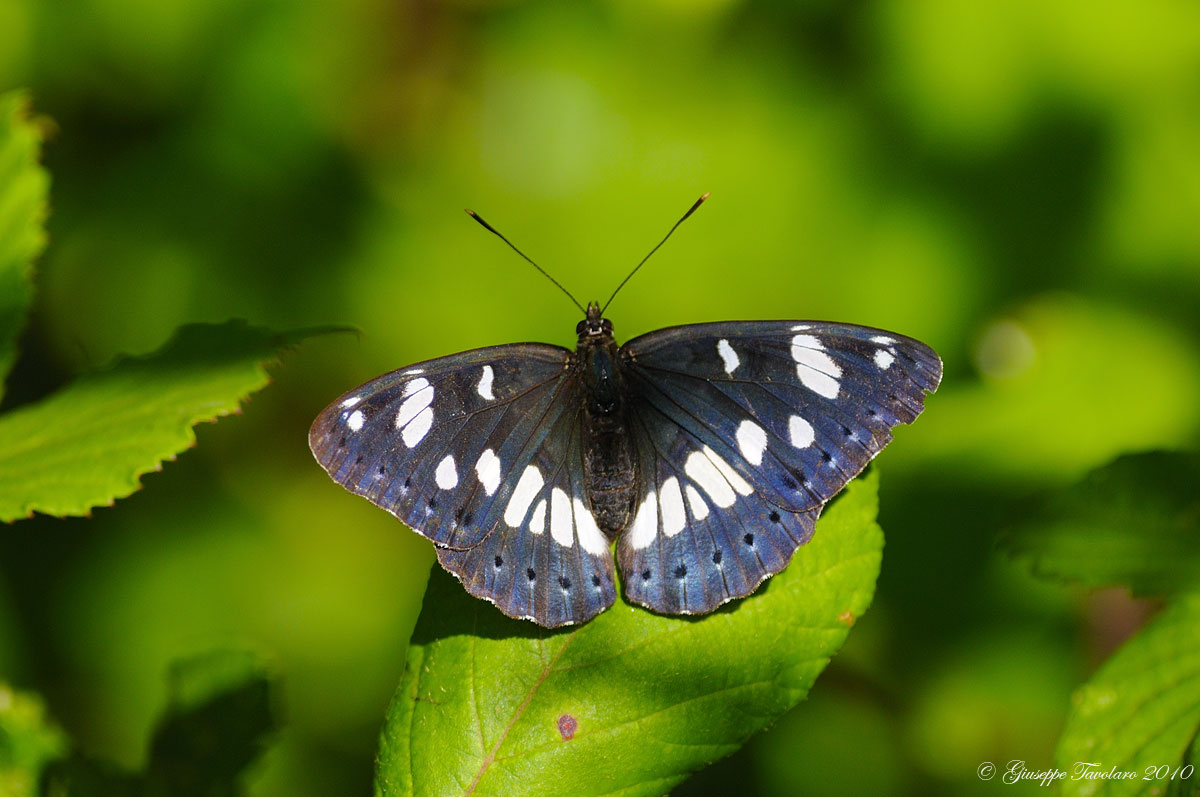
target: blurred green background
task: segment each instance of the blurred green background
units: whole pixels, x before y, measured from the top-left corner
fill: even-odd
[[[39,265],[38,299],[5,407],[37,399],[83,369],[159,346],[179,323],[240,317],[278,328],[349,322],[364,334],[314,340],[289,356],[241,416],[199,430],[199,446],[144,480],[145,490],[85,520],[31,519],[0,530],[0,676],[37,692],[86,753],[138,766],[175,657],[233,643],[263,651],[282,672],[285,728],[253,776],[254,795],[359,794],[369,789],[374,746],[433,559],[430,545],[331,483],[307,453],[307,424],[333,396],[387,369],[461,349],[527,339],[571,345],[578,313],[556,290],[460,212],[474,207],[581,298],[603,298],[703,190],[714,196],[623,292],[609,314],[621,339],[665,325],[718,319],[825,318],[886,327],[930,342],[946,360],[946,380],[925,414],[881,459],[885,561],[875,603],[806,702],[735,756],[679,789],[681,794],[1001,793],[974,775],[982,760],[1049,766],[1072,690],[1144,616],[1146,607],[1115,591],[1091,595],[1037,582],[994,550],[997,535],[1023,519],[1035,494],[1067,484],[1121,452],[1196,445],[1200,408],[1200,6],[1190,0],[1063,2],[646,0],[571,3],[212,0],[0,0],[0,89],[25,85],[55,129],[44,154],[53,178],[50,244]]]

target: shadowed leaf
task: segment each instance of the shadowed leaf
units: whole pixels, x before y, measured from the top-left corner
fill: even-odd
[[[1003,543],[1013,557],[1027,563],[1037,575],[1075,582],[1089,587],[1127,585],[1137,594],[1166,595],[1200,584],[1200,455],[1176,452],[1154,452],[1124,456],[1088,474],[1080,483],[1055,495],[1039,518],[1010,535]]]
[[[16,340],[22,328],[33,293],[32,281],[33,261],[45,244],[44,222],[49,182],[48,174],[37,164],[42,133],[28,120],[27,97],[21,92],[0,93],[0,397],[4,396],[4,382],[16,358]]]

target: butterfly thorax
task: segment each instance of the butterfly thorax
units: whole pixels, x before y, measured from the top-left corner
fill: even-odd
[[[619,348],[613,336],[611,322],[600,317],[598,304],[589,303],[587,318],[578,325],[577,363],[583,378],[583,428],[584,474],[589,504],[599,527],[611,537],[628,526],[632,514],[637,480],[636,463],[629,431],[618,353]]]

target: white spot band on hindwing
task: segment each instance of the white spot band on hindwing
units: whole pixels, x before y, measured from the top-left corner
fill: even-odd
[[[608,541],[599,528],[593,516],[580,498],[575,497],[572,503],[574,512],[576,531],[581,547],[588,553],[598,557],[608,553]]]
[[[686,517],[682,494],[678,480],[674,475],[663,482],[660,495],[660,501],[663,531],[668,538],[673,537],[686,527]]]
[[[720,508],[727,508],[733,505],[736,500],[737,494],[750,495],[754,489],[738,475],[727,462],[706,445],[701,451],[690,454],[685,463],[685,473],[705,491],[713,502]]]
[[[554,487],[551,492],[550,513],[550,530],[552,538],[560,545],[564,547],[569,547],[573,544],[574,538],[573,530],[574,522],[572,509],[570,501],[565,491],[558,487]]]
[[[627,533],[630,545],[637,551],[647,547],[653,542],[658,530],[657,510],[658,506],[656,494],[652,489],[645,497],[637,509],[632,523]]]
[[[895,359],[894,354],[886,349],[877,349],[874,355],[874,363],[882,370],[886,370],[894,363]]]
[[[527,466],[519,480],[507,504],[503,518],[506,524],[512,528],[518,528],[524,519],[529,507],[541,489],[544,483],[544,479],[538,467],[532,464]]]
[[[541,499],[535,507],[531,517],[529,527],[531,532],[536,535],[542,534],[545,529],[545,521],[547,509],[547,503],[546,499]]]
[[[351,430],[356,432],[360,430],[364,423],[364,416],[361,410],[356,410],[347,417],[347,425]]]
[[[709,514],[709,510],[707,504],[701,495],[692,485],[688,484],[685,488],[685,492],[688,500],[688,504],[696,520],[704,520]]]

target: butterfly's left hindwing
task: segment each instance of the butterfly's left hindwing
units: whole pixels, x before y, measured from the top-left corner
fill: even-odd
[[[381,376],[340,397],[317,417],[310,431],[310,446],[318,461],[340,485],[382,507],[436,544],[440,563],[460,578],[471,593],[490,600],[510,616],[531,618],[547,626],[583,622],[613,603],[614,596],[612,556],[586,509],[573,500],[585,495],[581,484],[580,378],[569,369],[570,351],[542,344],[518,344],[476,350],[421,363]]]

